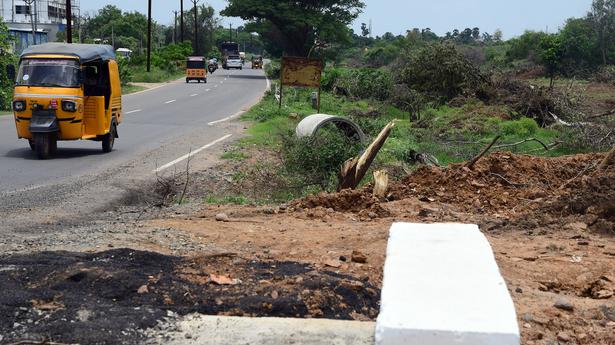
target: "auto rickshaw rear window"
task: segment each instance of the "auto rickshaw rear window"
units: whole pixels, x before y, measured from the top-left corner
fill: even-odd
[[[79,75],[80,71],[79,61],[71,59],[23,59],[20,64],[16,83],[20,86],[64,87],[80,87]]]
[[[187,61],[187,68],[190,69],[205,69],[205,61],[203,60],[201,61]]]

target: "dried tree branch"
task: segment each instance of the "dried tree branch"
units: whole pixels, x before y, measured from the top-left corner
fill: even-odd
[[[515,143],[499,145],[492,148],[496,149],[500,149],[503,148],[516,146],[529,142],[534,141],[539,143],[543,146],[546,151],[549,151],[550,149],[548,146],[541,141],[535,138],[529,138]]]
[[[464,166],[471,169],[497,142],[502,137],[498,135],[493,140],[482,152]]]

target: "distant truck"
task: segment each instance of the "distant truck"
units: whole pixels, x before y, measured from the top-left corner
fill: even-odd
[[[243,65],[244,62],[245,64],[246,54],[245,52],[244,52],[239,52],[239,55],[241,59]]]
[[[222,64],[224,69],[227,69],[227,61],[229,56],[239,56],[239,44],[235,42],[227,42],[229,41],[221,43],[220,45],[220,49],[222,56]]]

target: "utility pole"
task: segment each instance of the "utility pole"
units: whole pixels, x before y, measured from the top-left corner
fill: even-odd
[[[229,42],[232,42],[233,41],[232,28],[232,23],[230,23],[229,26],[229,30],[230,38]]]
[[[199,0],[190,0],[193,2],[194,12],[194,28],[195,32],[194,43],[194,47],[195,45],[194,51],[195,55],[198,55],[199,44],[198,41],[198,11],[197,4]]]
[[[148,0],[148,21],[147,36],[148,34],[147,41],[147,72],[149,73],[151,70],[151,40],[152,36],[151,32],[152,20],[152,0]]]
[[[73,43],[72,40],[72,9],[71,0],[66,0],[66,12],[67,28],[66,26],[67,43],[69,44]]]
[[[185,33],[184,26],[184,13],[183,0],[180,0],[180,43],[183,43],[184,41],[184,31]]]
[[[174,13],[174,26],[173,39],[173,43],[176,44],[177,44],[177,19],[178,11],[173,11]]]
[[[33,3],[34,5],[34,0],[24,0],[24,2],[27,6],[29,9],[31,20],[32,29],[33,41],[33,45],[36,45],[36,30],[34,17],[34,13],[33,8],[34,8]]]

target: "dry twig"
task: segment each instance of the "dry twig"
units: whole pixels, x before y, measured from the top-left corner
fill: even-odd
[[[512,147],[516,146],[529,142],[534,141],[539,143],[543,146],[546,151],[548,151],[550,150],[549,146],[548,146],[541,141],[535,138],[529,138],[515,143],[499,145],[492,148],[497,149],[499,149],[508,147]]]
[[[464,166],[468,168],[472,169],[475,164],[494,146],[501,137],[501,136],[497,135],[493,140],[482,152]]]

